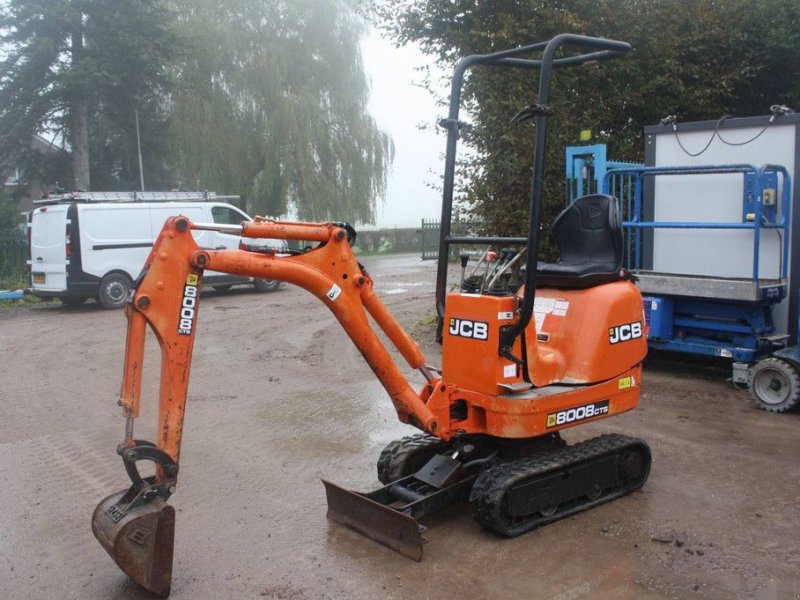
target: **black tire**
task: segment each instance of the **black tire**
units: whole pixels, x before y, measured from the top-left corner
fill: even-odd
[[[101,281],[98,296],[99,303],[105,308],[110,310],[117,309],[124,307],[127,302],[132,286],[132,281],[126,274],[117,272],[106,274]]]
[[[253,280],[253,285],[256,291],[264,293],[265,292],[271,292],[277,290],[281,282],[276,280],[266,279],[257,279],[259,278]]]
[[[800,399],[800,376],[795,368],[789,363],[779,358],[771,357],[758,362],[751,369],[748,383],[750,394],[759,408],[768,412],[779,413],[787,412],[797,406]]]
[[[78,296],[59,296],[58,300],[65,305],[71,307],[78,306],[84,304],[88,299],[88,297]]]
[[[213,286],[213,288],[216,292],[225,293],[229,291],[234,286],[231,284],[227,284],[225,285],[217,285]]]

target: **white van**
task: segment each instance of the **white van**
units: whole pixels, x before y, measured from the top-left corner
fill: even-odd
[[[123,193],[85,193],[65,195],[68,199],[48,200],[47,205],[34,209],[30,221],[30,265],[32,293],[41,298],[57,298],[69,305],[81,304],[90,298],[96,298],[103,307],[112,309],[124,306],[134,281],[139,274],[157,236],[168,217],[181,214],[194,222],[228,224],[238,224],[251,218],[236,207],[220,201],[116,201],[110,202],[94,201],[90,198],[123,197]],[[277,289],[279,281],[249,278],[207,271],[203,283],[217,290],[226,290],[235,284],[250,283],[259,291],[271,291]],[[242,237],[213,231],[193,231],[194,238],[200,247],[211,249],[238,249]],[[286,241],[246,239],[247,248],[268,248],[282,252],[287,250]],[[149,197],[169,198],[169,192]],[[141,193],[131,194],[132,198],[142,197]],[[206,192],[202,198],[215,198]]]

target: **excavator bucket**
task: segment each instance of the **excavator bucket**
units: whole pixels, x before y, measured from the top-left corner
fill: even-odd
[[[413,517],[370,497],[374,494],[363,494],[347,490],[328,481],[322,480],[325,486],[328,505],[328,518],[416,561],[422,561],[424,540],[422,534],[426,528]]]
[[[137,503],[135,489],[131,488],[113,494],[105,498],[95,509],[92,520],[92,530],[97,539],[120,568],[139,585],[158,596],[166,597],[170,594],[173,554],[175,511],[163,498],[157,497],[145,503]]]

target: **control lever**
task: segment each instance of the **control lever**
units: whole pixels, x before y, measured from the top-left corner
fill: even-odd
[[[461,269],[461,285],[465,281],[466,275],[466,268],[469,261],[469,254],[465,253],[460,253]]]

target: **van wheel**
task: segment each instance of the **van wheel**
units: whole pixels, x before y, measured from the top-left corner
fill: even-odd
[[[98,300],[103,307],[107,309],[117,309],[121,308],[126,304],[132,285],[132,281],[126,274],[116,272],[107,274],[101,281],[98,296]]]
[[[89,297],[79,296],[59,296],[58,298],[60,302],[67,306],[77,306],[81,305],[87,301]]]
[[[269,292],[277,290],[280,285],[280,281],[276,280],[266,279],[260,279],[256,278],[253,282],[254,288],[259,292]]]

